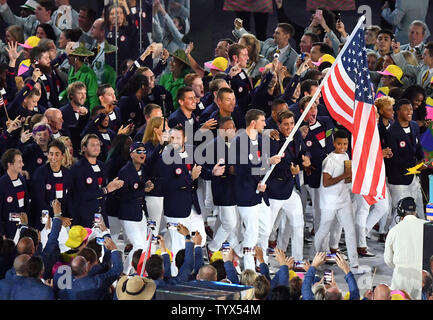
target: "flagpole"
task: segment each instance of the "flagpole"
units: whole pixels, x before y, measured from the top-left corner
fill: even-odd
[[[337,63],[341,58],[342,55],[353,38],[357,31],[361,26],[365,19],[365,14],[359,18],[359,19],[354,29],[347,40],[346,40],[345,44],[334,62],[317,89],[312,98],[309,102],[307,106],[298,120],[295,126],[289,135],[284,144],[279,151],[277,155],[281,157],[289,144],[292,141],[295,134],[299,128],[307,114],[318,97],[321,91],[322,86],[326,83],[328,78],[337,64]],[[272,164],[259,184],[265,184],[267,180],[272,172],[276,164]],[[257,189],[255,193],[260,193]]]

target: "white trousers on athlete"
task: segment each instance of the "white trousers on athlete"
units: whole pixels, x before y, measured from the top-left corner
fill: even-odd
[[[124,273],[129,275],[129,272],[132,267],[131,263],[132,261],[133,254],[136,250],[141,249],[145,249],[147,233],[147,221],[143,212],[142,215],[142,220],[138,221],[120,220],[124,231],[128,238],[132,242],[133,248],[128,254],[125,260],[124,265]]]
[[[304,222],[301,199],[299,193],[294,189],[289,199],[283,200],[269,199],[272,216],[272,219],[278,220],[277,215],[281,216],[280,221],[276,221],[276,223],[272,223],[275,227],[277,222],[279,230],[277,243],[277,247],[285,251],[287,249],[290,237],[292,241],[291,244],[292,256],[297,260],[303,260],[303,244]]]
[[[197,195],[199,204],[203,217],[204,222],[206,223],[209,216],[211,216],[214,209],[212,192],[211,187],[211,181],[209,180],[205,180],[199,177],[198,179],[197,186]]]
[[[416,207],[417,217],[421,219],[425,219],[423,199],[422,198],[422,193],[421,189],[420,180],[418,176],[414,176],[413,180],[412,180],[411,184],[407,185],[398,185],[388,184],[390,195],[391,193],[392,205],[392,219],[391,224],[388,228],[392,228],[396,223],[395,219],[396,215],[396,210],[398,202],[402,199],[406,197],[411,197],[415,199]]]
[[[378,221],[380,221],[383,216],[387,216],[389,211],[388,194],[387,192],[385,199],[380,200],[372,206],[369,205],[362,195],[354,194],[355,199],[356,203],[356,215],[355,223],[357,238],[357,247],[362,248],[366,248],[367,246],[366,237],[368,233]]]
[[[271,219],[271,212],[269,207],[263,201],[255,206],[247,207],[238,206],[241,222],[245,227],[243,234],[242,248],[254,248],[256,245],[262,248],[265,262],[267,262],[268,257],[267,256],[266,251],[270,234],[272,230]],[[244,254],[244,270],[247,269],[255,270],[254,256],[250,254]]]
[[[336,217],[338,221],[344,229],[345,233],[345,238],[348,254],[351,267],[358,266],[358,257],[356,243],[356,238],[355,227],[352,212],[352,206],[350,202],[347,205],[341,208],[337,209],[321,209],[321,216],[320,225],[318,230],[315,234],[315,248],[317,252],[328,252],[328,248],[324,240],[330,232],[335,218]]]
[[[238,242],[237,231],[240,226],[240,218],[235,206],[217,206],[216,209],[218,213],[220,224],[215,233],[213,239],[208,246],[211,251],[216,251],[220,250],[222,243],[227,240],[230,243],[231,247],[238,245],[239,241]]]
[[[160,234],[162,215],[163,217],[163,197],[151,196],[146,196],[145,198],[149,221],[150,220],[156,221],[155,234]]]
[[[203,218],[201,214],[198,214],[193,207],[189,216],[185,218],[169,217],[165,216],[167,223],[179,223],[185,226],[190,232],[198,231],[202,237],[201,247],[206,244],[206,236]],[[174,229],[168,229],[168,233],[170,237],[171,241],[171,247],[169,248],[173,254],[172,269],[172,274],[173,276],[177,275],[177,269],[175,265],[175,258],[178,251],[185,248],[185,237],[176,230]]]
[[[306,185],[305,184],[305,188],[310,195],[311,200],[312,202],[313,222],[314,231],[316,232],[318,229],[320,224],[321,218],[320,197],[320,191],[319,193],[320,188],[311,188],[310,186]]]

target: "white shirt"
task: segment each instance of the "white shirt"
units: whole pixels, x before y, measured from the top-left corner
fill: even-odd
[[[351,205],[350,192],[350,184],[342,180],[336,184],[326,187],[323,186],[323,175],[322,173],[320,191],[320,207],[323,209],[339,209],[347,205]],[[344,173],[344,161],[349,159],[347,153],[339,154],[332,152],[323,160],[322,167],[322,172],[327,173],[333,178],[340,176]]]

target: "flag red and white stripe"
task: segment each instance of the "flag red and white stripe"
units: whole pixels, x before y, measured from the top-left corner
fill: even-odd
[[[327,108],[333,118],[340,123],[352,133],[352,192],[363,195],[368,203],[372,204],[385,197],[385,169],[373,101],[374,94],[368,73],[364,40],[363,28],[359,28],[354,30],[324,80],[321,92]]]

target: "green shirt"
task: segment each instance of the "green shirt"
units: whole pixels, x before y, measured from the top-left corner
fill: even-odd
[[[68,85],[74,82],[79,81],[83,82],[86,86],[87,90],[87,95],[85,103],[85,106],[89,108],[90,112],[93,108],[93,107],[99,104],[99,100],[96,93],[98,88],[98,84],[96,75],[94,71],[90,67],[85,64],[83,64],[77,72],[74,71],[74,67],[71,66],[68,75]],[[60,98],[66,98],[66,90],[60,94]]]
[[[162,75],[158,84],[162,86],[171,93],[172,96],[174,109],[176,110],[179,106],[177,99],[177,93],[180,88],[184,86],[184,79],[185,75],[189,73],[191,69],[187,68],[183,71],[183,72],[180,78],[176,80],[174,80],[172,72]]]

